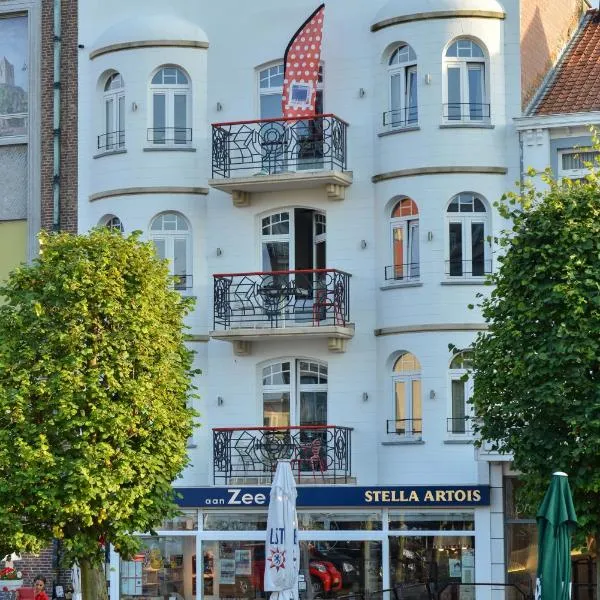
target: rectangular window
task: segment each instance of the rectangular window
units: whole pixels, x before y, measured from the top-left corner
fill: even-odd
[[[390,122],[393,127],[402,126],[406,123],[402,111],[402,73],[396,73],[391,76],[391,109]]]
[[[417,88],[417,67],[415,66],[407,68],[406,83],[406,93],[407,121],[408,124],[412,124],[417,123],[418,119]]]
[[[164,144],[166,137],[166,98],[165,94],[155,94],[153,96],[153,142],[156,144]]]
[[[485,253],[484,246],[485,242],[484,235],[484,223],[473,222],[471,225],[471,242],[472,264],[472,276],[484,276],[485,272]]]
[[[457,66],[448,66],[447,71],[448,98],[447,117],[450,120],[461,120],[462,116],[461,103],[461,79],[460,68]]]
[[[113,148],[114,144],[114,138],[113,140],[114,132],[113,128],[114,126],[114,101],[112,98],[106,100],[105,105],[105,130],[106,138],[104,147],[107,149]]]
[[[191,274],[187,272],[187,240],[184,238],[175,238],[173,242],[174,246],[173,271],[175,278],[175,289],[180,290],[184,290],[191,286],[191,281],[188,283],[188,277],[191,278]]]
[[[393,275],[394,279],[402,279],[404,276],[404,225],[393,227],[393,255],[394,263],[393,267],[394,271]]]
[[[411,428],[413,434],[422,434],[422,420],[421,397],[421,383],[420,379],[415,379],[411,381],[412,404],[411,408],[412,416]]]
[[[450,276],[463,276],[463,230],[462,223],[455,223],[449,223],[449,272]]]
[[[118,96],[118,132],[117,134],[118,138],[117,143],[120,148],[125,145],[125,95]]]
[[[484,107],[483,103],[484,99],[484,64],[475,63],[475,64],[468,64],[468,77],[469,99],[469,118],[472,120],[482,120],[484,116],[487,117],[488,115],[484,113]]]
[[[265,392],[263,395],[263,425],[267,427],[290,427],[290,395],[286,392]]]
[[[466,400],[465,395],[465,382],[458,380],[452,380],[451,384],[452,404],[452,411],[450,432],[454,434],[462,434],[466,433],[466,408],[465,404]]]
[[[409,276],[412,278],[418,278],[420,275],[419,236],[419,221],[409,222],[409,254],[410,258],[409,265]]]
[[[411,430],[407,427],[406,414],[406,385],[404,381],[395,381],[394,385],[395,389],[395,427],[396,433],[403,435]]]
[[[175,144],[185,144],[189,141],[187,127],[187,94],[174,94],[174,132],[173,139]]]

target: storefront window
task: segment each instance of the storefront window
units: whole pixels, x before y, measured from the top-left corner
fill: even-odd
[[[381,513],[377,512],[369,513],[370,512],[352,513],[335,513],[317,512],[299,511],[298,515],[299,527],[300,530],[332,531],[341,530],[345,531],[350,530],[382,530],[382,520]]]
[[[389,530],[452,531],[474,531],[474,513],[451,512],[453,513],[435,512],[420,513],[412,512],[390,511],[389,518]]]
[[[382,588],[381,569],[381,542],[365,541],[303,541],[300,545],[300,566],[299,591],[301,600],[313,600],[319,598],[334,598],[363,590],[377,590]],[[222,598],[267,598],[269,594],[264,592],[265,546],[264,541],[222,541],[218,542],[204,542],[203,547],[203,590],[205,598],[211,599]]]
[[[437,593],[441,600],[474,600],[475,596],[474,586],[469,584],[475,583],[475,538],[468,536],[418,536],[402,537],[389,537],[390,549],[390,573],[392,586],[400,589],[403,598],[411,600],[426,600]]]
[[[170,531],[183,531],[196,530],[198,527],[198,510],[182,510],[179,514],[172,518],[164,521],[158,529]]]
[[[204,530],[209,531],[266,531],[267,512],[236,513],[221,511],[212,511],[204,513]]]
[[[194,600],[195,594],[196,566],[196,541],[194,536],[182,537],[162,536],[142,539],[142,546],[139,553],[130,561],[120,560],[120,599],[142,600],[146,599],[167,600],[174,597],[180,600]]]

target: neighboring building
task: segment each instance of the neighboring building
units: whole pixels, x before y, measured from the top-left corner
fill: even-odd
[[[483,325],[480,313],[468,309],[494,266],[494,249],[487,240],[504,227],[492,204],[520,177],[518,136],[514,123],[576,27],[582,10],[580,0],[385,0],[327,3],[317,100],[321,117],[294,122],[280,120],[284,53],[290,37],[317,6],[307,0],[284,4],[271,0],[202,2],[167,5],[157,0],[79,4],[79,230],[103,223],[126,231],[141,230],[170,262],[177,289],[198,299],[188,323],[201,374],[197,381],[202,426],[190,441],[191,465],[178,482],[184,515],[163,525],[158,538],[147,537],[139,561],[122,561],[111,555],[111,598],[234,598],[262,596],[267,486],[278,458],[290,458],[298,480],[302,571],[308,596],[334,596],[401,585],[416,597],[425,593],[424,581],[460,600],[502,598],[514,581],[529,591],[529,565],[519,561],[523,540],[510,528],[511,510],[504,511],[503,476],[510,474],[499,456],[473,450],[467,372],[470,344]]]
[[[77,1],[62,0],[61,29],[54,24],[54,6],[60,7],[61,3],[50,0],[0,0],[0,280],[17,266],[34,258],[38,252],[37,235],[41,227],[76,231],[77,191],[76,149],[77,131]],[[42,574],[47,578],[49,592],[61,576],[56,567],[56,553],[50,547],[38,556],[24,556],[13,565],[23,572],[25,584],[32,584],[35,575]],[[59,72],[54,74],[55,52],[59,58]],[[56,160],[55,153],[59,154],[61,160]],[[60,108],[55,116],[55,105]]]

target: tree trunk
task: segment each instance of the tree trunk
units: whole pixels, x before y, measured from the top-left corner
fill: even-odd
[[[103,568],[91,566],[88,561],[81,561],[81,574],[82,600],[108,600],[108,598],[105,575]]]

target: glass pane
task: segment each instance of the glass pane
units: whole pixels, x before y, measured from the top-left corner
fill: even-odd
[[[447,57],[457,57],[458,48],[458,44],[459,43],[455,42],[448,47],[446,54]]]
[[[162,259],[166,259],[166,249],[165,240],[163,239],[155,239],[153,240],[156,250],[157,256]]]
[[[382,530],[381,513],[377,512],[343,513],[331,513],[307,511],[298,511],[299,530],[330,530],[334,531],[343,530]]]
[[[114,130],[114,102],[112,98],[106,100],[105,105],[105,131],[107,139],[106,140],[106,146],[108,147],[112,144],[111,135]]]
[[[406,99],[407,113],[407,121],[409,124],[416,123],[418,119],[417,96],[417,71],[415,67],[407,70]]]
[[[161,68],[153,77],[151,83],[154,84],[162,84],[162,77],[163,71]]]
[[[408,352],[404,352],[396,361],[393,369],[395,373],[402,373],[420,371],[420,364],[415,355]]]
[[[451,600],[455,598],[475,598],[474,586],[467,585],[475,582],[475,538],[468,536],[428,536],[406,537],[389,537],[390,557],[390,572],[392,586],[399,586],[403,597],[409,597],[413,600],[426,600],[431,597],[431,593],[442,592],[439,596],[440,600]]]
[[[390,83],[391,87],[391,103],[390,110],[392,111],[390,121],[393,126],[400,126],[404,124],[404,118],[403,118],[401,101],[402,95],[402,73],[397,73],[393,75],[392,74]]]
[[[483,96],[483,86],[484,78],[483,65],[469,65],[468,70],[469,104],[469,115],[471,120],[482,120],[485,115],[487,117],[487,113],[484,115]]]
[[[404,225],[393,227],[393,258],[394,262],[393,266],[394,270],[394,279],[400,279],[404,277]]]
[[[300,419],[299,426],[310,425],[327,425],[327,391],[317,392],[303,392],[300,393]]]
[[[278,118],[282,117],[282,94],[262,94],[260,97],[260,118],[265,119]]]
[[[419,223],[414,221],[409,223],[409,275],[414,278],[419,277],[420,273],[419,240]]]
[[[415,379],[411,381],[412,386],[412,432],[416,434],[422,434],[422,416],[421,393],[421,383],[420,379]]]
[[[263,425],[267,427],[288,427],[290,424],[290,396],[288,392],[265,392],[263,395]]]
[[[403,381],[394,381],[395,395],[395,419],[396,423],[395,426],[396,432],[404,434],[407,430],[406,423],[406,383]]]
[[[173,596],[188,600],[192,600],[195,596],[196,562],[196,541],[194,536],[180,537],[166,536],[143,538],[140,550],[131,561],[120,560],[120,598],[135,600],[140,596],[168,598]]]
[[[174,530],[178,531],[183,530],[196,530],[198,526],[198,511],[194,509],[186,510],[180,510],[180,514],[164,521],[157,529],[168,530]]]
[[[187,281],[189,275],[191,280],[191,273],[188,273],[187,262],[187,240],[184,238],[175,238],[174,243],[173,273],[176,277],[175,285],[175,289],[186,289],[191,286],[191,281]]]
[[[483,276],[485,273],[484,230],[484,223],[471,223],[471,230],[472,272],[473,276]]]
[[[465,418],[466,414],[465,409],[465,382],[458,380],[452,380],[451,384],[452,404],[451,426],[450,431],[453,433],[465,433],[466,429],[466,423]]]
[[[263,385],[290,385],[290,362],[284,362],[282,363],[278,363],[268,366],[263,369]]]
[[[174,140],[176,144],[184,144],[188,141],[187,122],[187,96],[184,94],[176,94],[174,97]]]
[[[226,511],[215,511],[211,510],[204,513],[203,528],[207,531],[219,530],[228,531],[236,530],[245,531],[266,531],[266,526],[267,516],[266,512],[259,512],[245,513]]]
[[[165,144],[166,110],[166,98],[164,94],[153,94],[153,142],[156,144]]]
[[[289,262],[289,246],[288,242],[264,242],[262,245],[262,255],[263,271],[288,271],[290,267]]]
[[[125,130],[125,96],[119,96],[118,101],[118,144],[120,147],[124,145],[125,140],[124,136]]]
[[[389,518],[389,530],[430,530],[474,531],[475,527],[473,513],[453,512],[414,512],[390,511]]]
[[[528,592],[535,589],[538,544],[537,535],[537,528],[535,523],[510,523],[505,526],[506,542],[506,559],[507,583],[516,585],[524,591]],[[514,590],[514,595],[507,597],[513,600],[523,596]],[[577,597],[574,593],[573,597]]]
[[[186,75],[179,69],[177,69],[177,76],[176,80],[177,84],[183,85],[187,85],[188,83],[188,79]]]
[[[448,66],[447,71],[448,97],[447,118],[450,120],[461,120],[461,101],[460,78],[460,68],[458,67]]]
[[[462,223],[449,223],[449,274],[452,276],[461,276],[463,273],[463,260],[462,237]]]

